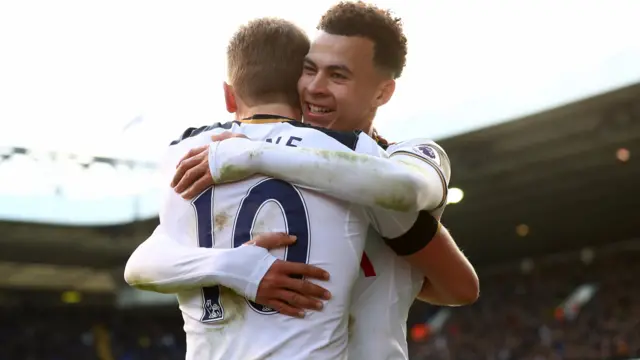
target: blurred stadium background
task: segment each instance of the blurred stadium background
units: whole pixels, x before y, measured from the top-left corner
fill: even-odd
[[[640,359],[640,165],[640,84],[628,85],[640,79],[639,1],[427,1],[375,0],[403,18],[410,46],[408,64],[392,102],[380,110],[376,126],[393,141],[416,135],[434,136],[448,152],[453,164],[452,202],[442,219],[479,271],[482,297],[474,306],[443,309],[416,302],[407,327],[412,359],[464,360]],[[295,1],[287,0],[229,4],[243,9],[221,11],[217,2],[108,1],[99,4],[73,0],[0,2],[0,143],[0,169],[0,360],[183,360],[185,349],[182,321],[174,297],[136,291],[123,284],[123,266],[130,252],[151,233],[157,223],[158,187],[155,158],[169,140],[188,126],[205,124],[226,115],[218,90],[225,69],[223,49],[236,26],[255,16],[280,16],[294,20],[312,35],[318,18],[335,0]],[[540,112],[563,101],[568,104]],[[520,119],[513,114],[536,113]]]
[[[445,214],[444,221],[478,270],[481,281],[481,298],[475,305],[462,308],[439,308],[420,303],[414,304],[408,325],[412,359],[532,359],[629,359],[640,356],[640,185],[640,169],[635,158],[640,152],[640,83],[529,116],[441,140],[455,167],[452,186],[461,190]],[[0,359],[32,360],[93,359],[109,360],[184,359],[185,345],[181,318],[174,297],[132,290],[123,283],[123,265],[134,248],[151,233],[156,224],[154,194],[114,196],[91,205],[91,193],[124,176],[144,183],[153,177],[154,165],[106,158],[69,159],[65,154],[34,152],[27,148],[2,148],[0,176],[15,192],[2,195],[0,200]],[[82,171],[88,167],[104,171],[103,185],[83,186]],[[101,225],[87,215],[91,206],[102,206],[106,209]],[[51,202],[32,203],[39,193],[53,195]],[[77,175],[58,182],[55,173],[77,171]],[[105,175],[115,169],[128,172],[113,179]],[[35,193],[33,178],[45,179]],[[20,162],[22,178],[16,179],[14,168]]]

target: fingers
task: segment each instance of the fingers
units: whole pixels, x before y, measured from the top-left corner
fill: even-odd
[[[172,188],[176,186],[187,172],[192,168],[201,163],[208,154],[208,153],[202,151],[189,157],[186,157],[178,164],[176,172],[172,180],[171,184]]]
[[[308,281],[297,279],[291,278],[287,278],[282,280],[282,287],[292,290],[306,297],[329,300],[331,296],[330,292],[322,287],[312,283]]]
[[[244,134],[240,134],[228,132],[225,132],[220,134],[214,135],[211,136],[211,140],[215,142],[216,141],[222,141],[231,138],[248,138]]]
[[[199,194],[200,194],[205,190],[213,185],[213,182],[211,178],[208,173],[204,173],[206,174],[200,178],[192,185],[185,191],[180,194],[184,199],[189,200],[193,199]]]
[[[222,141],[232,137],[233,134],[229,132],[222,132],[224,133],[213,135],[211,136],[211,140],[215,142],[218,141]]]
[[[275,233],[266,233],[260,234],[254,237],[250,243],[254,245],[262,247],[269,250],[291,245],[296,242],[297,236],[289,235],[285,233]]]
[[[235,133],[229,132],[225,132],[217,135],[212,135],[211,140],[214,141],[222,141],[231,138],[248,138],[246,135],[242,134]]]
[[[302,309],[321,310],[323,306],[322,302],[318,300],[307,297],[292,291],[284,290],[278,290],[274,292],[274,297],[283,301],[287,304],[298,309]]]
[[[256,302],[273,308],[284,314],[297,317],[301,317],[305,314],[299,312],[303,309],[320,310],[324,307],[320,299],[330,300],[331,294],[327,290],[317,285],[305,280],[293,278],[302,275],[322,279],[328,279],[329,276],[327,272],[319,268],[305,264],[294,263],[276,259],[261,281],[256,296]]]
[[[205,145],[203,146],[191,149],[186,155],[182,157],[178,163],[178,166],[185,160],[189,158],[193,157],[199,154],[208,149],[208,145]]]
[[[272,300],[264,303],[263,305],[267,306],[277,311],[282,314],[294,317],[300,318],[304,318],[304,311],[291,306],[282,301],[278,300]]]
[[[310,278],[321,280],[329,280],[329,273],[325,271],[320,268],[310,265],[302,263],[290,262],[284,261],[279,262],[275,262],[273,266],[277,267],[277,271],[289,275],[297,275],[305,277]]]
[[[200,164],[200,165],[190,168],[179,178],[176,185],[174,185],[174,189],[177,193],[181,193],[185,191],[188,187],[195,183],[199,178],[203,177],[203,175],[207,175],[209,171],[208,164]],[[175,174],[178,176],[178,173]]]

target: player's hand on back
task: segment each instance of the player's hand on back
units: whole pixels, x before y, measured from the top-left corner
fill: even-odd
[[[329,273],[319,268],[308,264],[276,260],[269,269],[261,281],[258,288],[255,302],[278,311],[283,314],[295,317],[304,317],[304,309],[319,310],[323,308],[320,299],[328,300],[331,295],[327,290],[306,280],[311,278],[319,280],[329,280]],[[283,233],[269,233],[256,236],[248,244],[262,247],[269,250],[291,245],[295,242],[295,238]],[[296,275],[305,277],[301,279],[291,277]]]
[[[190,200],[214,184],[213,178],[210,173],[208,151],[210,145],[205,145],[190,150],[178,163],[177,169],[171,184],[175,191],[179,193],[185,199]],[[246,135],[227,132],[217,135],[213,135],[210,139],[214,142],[236,137],[247,138]]]

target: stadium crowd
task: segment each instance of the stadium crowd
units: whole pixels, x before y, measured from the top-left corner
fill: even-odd
[[[25,307],[5,309],[1,312],[0,328],[0,360],[173,360],[184,359],[186,348],[181,316],[176,308],[166,308],[124,310],[86,308],[75,306],[65,309],[61,307],[50,308],[44,307],[31,306]]]
[[[627,359],[640,356],[640,288],[637,284],[637,276],[640,272],[640,252],[630,251],[596,256],[586,263],[578,259],[559,263],[537,266],[526,273],[510,271],[484,275],[480,272],[482,288],[480,300],[472,306],[453,309],[451,317],[441,331],[423,342],[412,342],[413,359],[498,360],[521,359],[525,360],[562,359],[588,360],[593,359]],[[579,310],[576,318],[570,319],[559,307],[578,286],[583,284],[594,284],[597,288],[596,294]]]
[[[480,270],[482,293],[480,300],[474,305],[455,309],[439,334],[433,334],[423,341],[411,342],[412,359],[459,360],[484,360],[627,359],[640,356],[640,288],[637,284],[637,276],[640,272],[640,251],[628,251],[602,255],[598,253],[588,265],[578,259],[551,264],[536,265],[527,272]],[[5,360],[171,360],[184,358],[185,344],[181,315],[176,308],[153,308],[122,310],[77,306],[51,308],[40,304],[35,297],[32,301],[2,309],[0,324],[0,359]],[[597,286],[596,294],[580,309],[576,318],[571,321],[557,308],[580,284],[593,284]],[[414,324],[427,314],[433,314],[434,309],[424,304],[415,304],[410,324]]]

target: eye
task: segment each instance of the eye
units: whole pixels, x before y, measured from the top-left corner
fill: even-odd
[[[331,76],[332,78],[344,80],[345,79],[347,79],[347,77],[339,73],[333,73]]]
[[[304,65],[303,68],[303,72],[307,74],[313,74],[317,71],[316,70],[314,67],[308,65]]]

